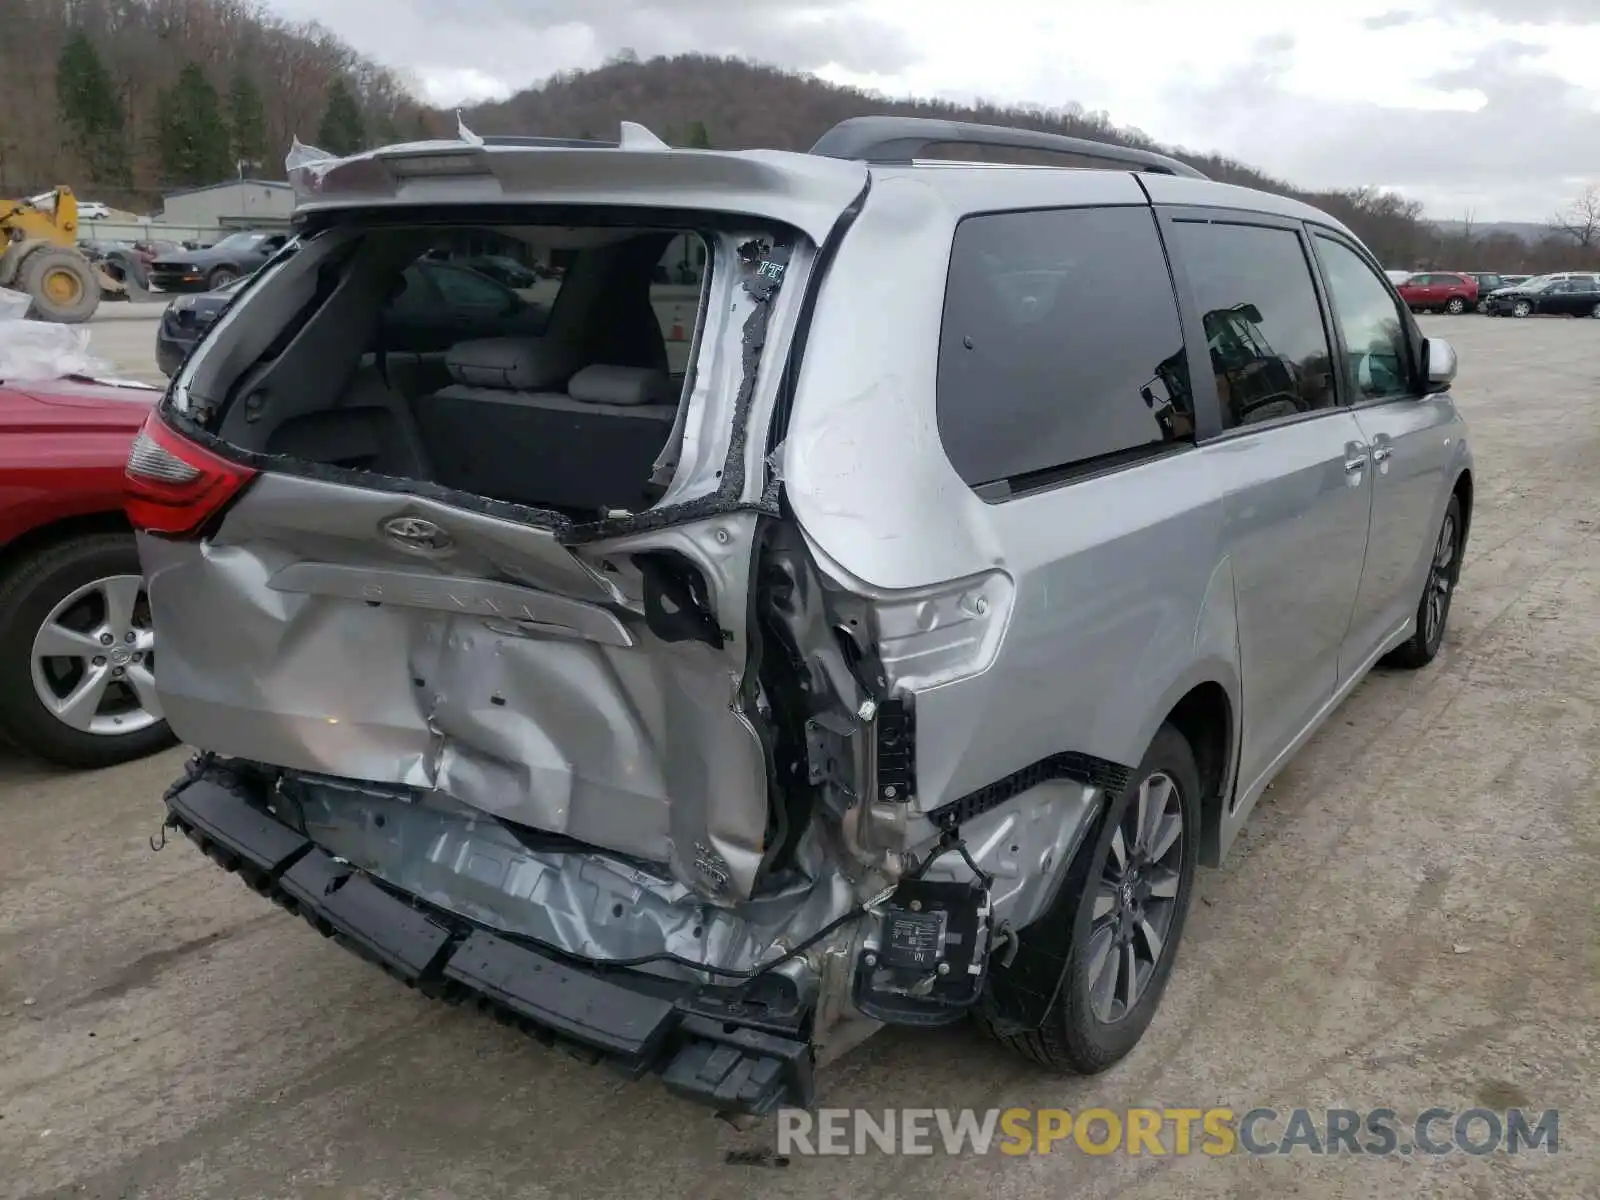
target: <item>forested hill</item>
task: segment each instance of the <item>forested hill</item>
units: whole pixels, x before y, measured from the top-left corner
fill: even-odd
[[[284,155],[293,136],[336,152],[455,130],[455,114],[424,108],[404,79],[316,25],[285,23],[255,0],[0,0],[0,197],[29,194],[68,182],[86,197],[142,211],[157,205],[161,193],[245,174],[281,179]],[[1049,109],[887,98],[747,61],[696,56],[640,60],[629,54],[592,71],[564,73],[509,98],[467,110],[467,125],[483,133],[613,136],[621,119],[640,121],[676,145],[805,149],[832,125],[852,115],[892,113],[1014,125],[1154,149],[1168,148],[1074,104]],[[1356,185],[1342,192],[1307,193],[1239,162],[1200,152],[1168,149],[1213,178],[1305,199],[1347,222],[1388,266],[1497,270],[1575,269],[1600,256],[1600,221],[1587,222],[1588,241],[1553,234],[1535,246],[1505,231],[1441,230],[1424,220],[1417,203]]]
[[[62,182],[106,202],[142,207],[166,190],[234,177],[242,160],[247,174],[281,178],[284,154],[292,136],[350,147],[418,133],[425,115],[401,79],[318,26],[285,23],[251,0],[0,0],[0,197],[32,193]]]
[[[1106,115],[1071,105],[1055,109],[888,99],[800,74],[739,60],[692,55],[639,61],[628,56],[592,71],[564,73],[500,102],[478,106],[464,114],[469,127],[481,134],[537,132],[565,136],[614,136],[620,120],[640,121],[674,145],[707,144],[719,148],[807,149],[835,123],[853,116],[883,113],[1019,126],[1172,153],[1212,178],[1308,200],[1348,222],[1384,260],[1407,264],[1434,235],[1421,219],[1420,207],[1397,196],[1365,190],[1317,194],[1300,191],[1244,164],[1212,154],[1170,150],[1138,132],[1114,126]]]

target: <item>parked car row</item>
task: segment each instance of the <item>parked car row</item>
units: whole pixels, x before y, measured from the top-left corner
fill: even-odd
[[[1538,314],[1600,317],[1600,273],[1568,272],[1535,276],[1488,273],[1431,271],[1409,273],[1388,271],[1399,295],[1414,311],[1459,314],[1472,310],[1485,314],[1523,317]]]

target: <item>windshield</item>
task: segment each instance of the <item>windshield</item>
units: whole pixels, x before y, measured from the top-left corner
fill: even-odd
[[[257,246],[266,239],[267,235],[260,233],[235,233],[214,244],[213,249],[224,250],[247,250]]]

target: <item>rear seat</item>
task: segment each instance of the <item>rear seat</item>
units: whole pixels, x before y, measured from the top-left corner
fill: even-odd
[[[416,416],[440,485],[524,505],[579,511],[646,508],[652,500],[647,493],[652,468],[673,427],[678,400],[668,376],[658,371],[596,364],[577,370],[560,347],[535,339],[487,339],[459,344],[446,357],[453,384],[415,401]]]

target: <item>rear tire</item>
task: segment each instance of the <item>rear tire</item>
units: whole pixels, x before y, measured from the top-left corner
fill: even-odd
[[[1464,548],[1464,530],[1462,509],[1457,496],[1451,495],[1431,557],[1421,599],[1414,619],[1415,625],[1412,637],[1385,657],[1385,665],[1410,670],[1420,669],[1433,661],[1442,644],[1450,608],[1459,578]]]
[[[29,255],[22,266],[22,290],[32,298],[32,314],[42,321],[70,324],[82,323],[94,315],[100,300],[100,284],[92,268],[80,254],[60,247],[48,246]]]
[[[1201,783],[1191,746],[1175,726],[1162,725],[1124,793],[1115,798],[1070,865],[1057,899],[1036,923],[1020,934],[1024,948],[1035,942],[1046,952],[1067,942],[1065,977],[1038,1030],[1004,1034],[980,1014],[979,1023],[998,1041],[1044,1067],[1061,1073],[1096,1074],[1116,1064],[1134,1048],[1152,1021],[1172,971],[1191,899],[1198,858]],[[1137,824],[1142,798],[1150,820],[1143,866],[1132,830]],[[991,1012],[1004,1021],[1008,999],[996,994]],[[1162,843],[1176,819],[1177,840],[1160,853]],[[1152,936],[1160,942],[1150,962],[1142,961],[1152,948]],[[1124,981],[1134,979],[1131,1006]],[[1117,969],[1107,988],[1107,971]],[[1118,872],[1119,859],[1131,869]]]
[[[172,745],[176,741],[164,720],[157,720],[127,733],[93,732],[71,726],[44,705],[34,679],[36,637],[64,600],[96,581],[140,575],[141,571],[133,538],[127,534],[106,533],[79,536],[64,540],[20,559],[0,580],[0,738],[47,761],[74,768],[101,768],[143,757]],[[139,722],[129,714],[130,725]]]
[[[1445,307],[1446,314],[1455,315],[1459,315],[1465,312],[1467,306],[1465,300],[1461,297],[1452,297],[1447,303]]]

